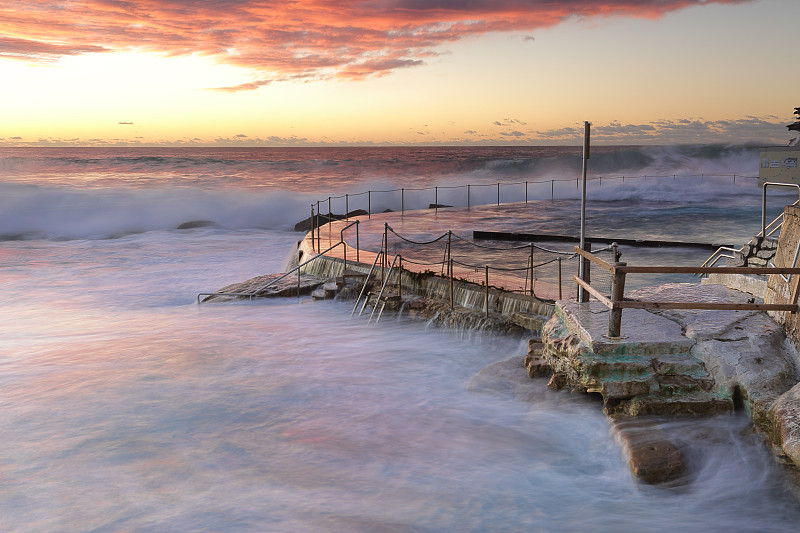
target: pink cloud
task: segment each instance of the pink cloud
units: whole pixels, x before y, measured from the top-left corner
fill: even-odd
[[[50,0],[5,0],[0,7],[0,56],[37,62],[51,61],[61,56],[119,50],[143,50],[170,55],[198,54],[257,70],[259,81],[218,89],[223,91],[252,90],[276,80],[335,77],[357,79],[424,64],[425,59],[436,55],[438,47],[468,35],[496,31],[529,31],[552,26],[573,18],[621,16],[655,19],[669,12],[701,4],[735,4],[752,0],[563,0],[559,1],[523,0],[345,0],[334,2],[311,0],[300,2],[289,0],[77,0],[57,3]]]

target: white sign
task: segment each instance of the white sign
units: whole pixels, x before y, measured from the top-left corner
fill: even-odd
[[[797,168],[797,158],[785,158],[782,163],[783,168]]]
[[[780,168],[781,166],[781,161],[779,160],[771,160],[769,163],[769,167],[772,168]]]

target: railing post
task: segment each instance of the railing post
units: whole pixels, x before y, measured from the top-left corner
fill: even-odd
[[[317,251],[316,246],[314,241],[315,233],[315,219],[314,206],[312,202],[311,207],[311,225],[312,223],[311,233],[312,241],[311,239],[312,245],[312,251],[316,252]]]
[[[368,218],[371,218],[371,190],[368,190]]]
[[[556,180],[551,180],[551,202],[555,201],[554,200],[554,181]]]
[[[525,202],[527,205],[528,201],[528,181],[526,181],[525,184]]]
[[[330,195],[328,198],[328,202],[329,214],[328,212],[329,224],[332,218],[331,199]]]
[[[398,278],[398,296],[401,300],[402,298],[402,256],[398,256],[399,261]]]
[[[500,203],[500,184],[498,181],[497,186],[497,204],[499,207]]]
[[[489,315],[489,267],[487,264],[485,267],[485,315],[488,319]]]
[[[589,284],[591,279],[590,272],[590,266],[591,262],[583,256],[579,256],[579,278],[588,284]],[[578,289],[578,303],[585,303],[589,301],[589,293],[579,286]],[[584,244],[583,250],[591,253],[591,242],[587,240]]]
[[[405,215],[404,214],[404,188],[401,188],[401,216]]]
[[[349,194],[346,194],[345,197],[345,220],[349,220]]]
[[[535,244],[531,243],[530,248],[530,295],[533,296],[534,294],[534,286],[533,288],[534,280],[534,245]]]
[[[450,281],[449,285],[450,291],[450,303],[451,311],[454,307],[454,283],[453,260],[451,257],[448,262],[449,266]]]
[[[301,279],[300,268],[298,267],[297,271],[298,275],[297,280],[297,298],[300,298],[300,289]]]
[[[617,305],[624,300],[625,272],[619,268],[628,265],[623,262],[616,262],[613,274],[611,286],[611,293],[612,307],[609,314],[608,338],[619,338],[621,335],[621,329],[622,309]]]
[[[438,186],[436,186],[435,189],[435,199],[434,206],[435,212],[438,212]]]
[[[318,245],[318,250],[322,251],[321,250],[321,245],[320,224],[320,203],[321,202],[317,201],[317,215],[316,226]]]
[[[383,247],[384,251],[381,272],[381,283],[384,284],[384,271],[387,265],[388,261],[388,223],[384,222],[384,233],[383,240],[384,242]]]
[[[562,260],[561,256],[558,256],[558,290],[559,300],[563,300],[562,291]]]
[[[356,220],[356,262],[360,262],[360,254],[359,235],[359,220]]]
[[[470,198],[471,186],[469,183],[467,186],[467,208],[470,209]]]

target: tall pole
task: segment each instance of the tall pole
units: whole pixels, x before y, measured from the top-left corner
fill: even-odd
[[[585,228],[586,206],[587,170],[587,162],[590,155],[590,122],[584,121],[584,138],[582,164],[582,181],[581,204],[580,233],[580,246],[581,250],[585,249]],[[588,302],[588,295],[580,285],[578,291],[578,302],[583,303]],[[584,276],[586,259],[581,257],[579,263],[579,279],[585,280]]]

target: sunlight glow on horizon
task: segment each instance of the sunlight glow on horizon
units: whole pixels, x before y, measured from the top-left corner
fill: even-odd
[[[783,129],[796,105],[797,74],[793,55],[795,17],[768,14],[767,5],[800,14],[800,5],[788,0],[765,0],[728,5],[706,4],[667,13],[661,19],[606,17],[570,20],[532,32],[500,31],[469,35],[436,48],[438,55],[425,58],[425,65],[401,68],[355,81],[343,79],[303,79],[263,82],[263,72],[219,61],[217,57],[199,54],[175,55],[145,51],[86,53],[64,56],[45,65],[0,57],[0,79],[13,80],[0,86],[0,99],[4,107],[0,123],[0,145],[55,144],[224,144],[281,145],[326,144],[561,144],[574,142],[583,120],[592,120],[598,131],[597,141],[625,143],[782,141],[789,138]],[[774,84],[765,84],[765,73],[774,72]],[[219,89],[241,87],[253,84],[253,90]]]

